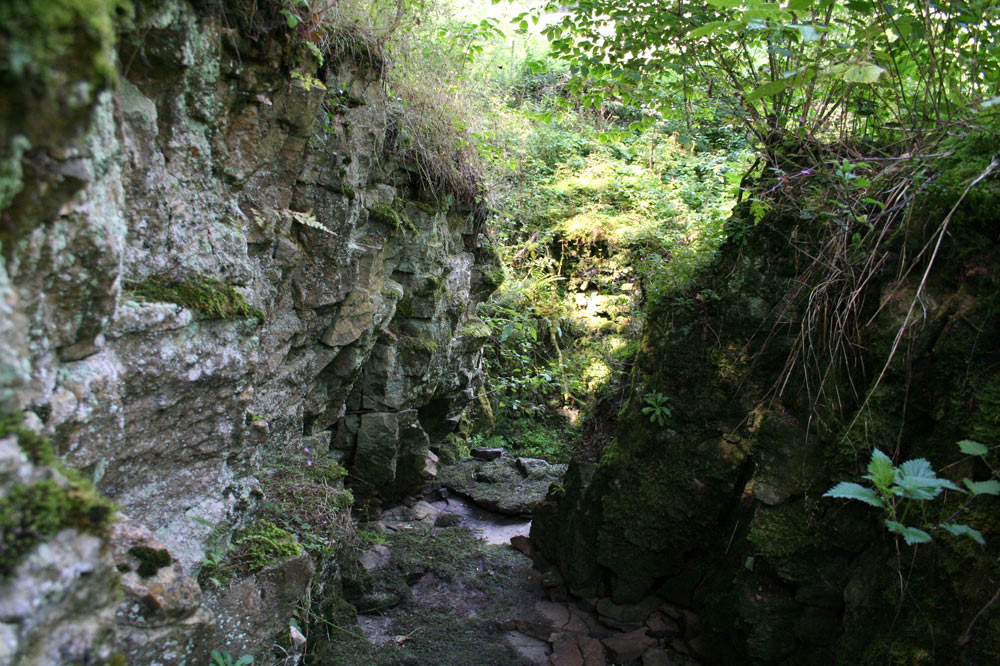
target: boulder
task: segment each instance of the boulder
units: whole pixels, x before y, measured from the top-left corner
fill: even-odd
[[[545,498],[549,487],[552,483],[561,479],[566,470],[566,465],[548,463],[543,460],[519,458],[504,454],[489,461],[468,458],[443,469],[439,476],[442,483],[453,491],[466,496],[481,507],[506,515],[530,515]]]

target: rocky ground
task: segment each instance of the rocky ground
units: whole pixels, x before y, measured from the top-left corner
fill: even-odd
[[[579,599],[570,595],[560,575],[537,554],[528,536],[530,518],[503,516],[484,509],[462,496],[437,490],[423,499],[413,499],[389,510],[362,532],[372,543],[360,560],[364,569],[356,578],[355,604],[359,611],[357,628],[339,630],[339,637],[327,645],[319,663],[445,665],[465,666],[516,665],[593,666],[626,665],[693,665],[699,627],[697,615],[651,597],[636,605],[622,606],[602,598]],[[498,478],[496,485],[512,482],[512,475],[498,470],[501,459],[489,461],[462,461],[457,474],[445,472],[442,478]],[[503,456],[503,464],[511,469],[530,469],[541,477],[547,463]]]

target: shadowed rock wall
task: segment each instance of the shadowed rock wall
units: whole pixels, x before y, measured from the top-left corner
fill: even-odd
[[[919,261],[903,272],[1000,147],[996,136],[969,136],[952,143],[948,156],[928,166],[912,216],[884,247],[880,267],[858,283],[859,312],[848,320],[845,309],[818,312],[808,306],[823,281],[847,285],[868,258],[863,255],[804,282],[803,274],[831,230],[797,215],[801,200],[756,223],[744,205],[728,223],[729,238],[712,264],[688,290],[651,307],[632,394],[615,441],[605,449],[598,464],[572,463],[563,486],[536,513],[531,534],[580,595],[630,604],[653,594],[698,611],[703,635],[691,643],[707,664],[995,664],[1000,620],[992,606],[1000,580],[997,563],[999,499],[983,496],[958,515],[966,497],[954,491],[909,512],[907,522],[933,525],[954,515],[984,534],[986,548],[934,529],[934,544],[910,547],[886,531],[878,509],[821,496],[839,480],[861,481],[873,447],[894,455],[897,463],[922,456],[954,482],[990,479],[990,468],[959,452],[956,442],[970,438],[994,447],[1000,437],[997,368],[1000,361],[1000,326],[997,215],[1000,183],[995,176],[977,185],[954,212],[939,257],[908,319],[926,264]],[[660,425],[641,412],[646,394],[664,395],[673,415]],[[859,327],[832,330],[838,314]],[[791,359],[797,363],[794,373],[783,375]],[[898,338],[897,355],[887,361]]]

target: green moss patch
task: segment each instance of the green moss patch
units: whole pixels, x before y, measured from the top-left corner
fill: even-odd
[[[145,546],[135,546],[130,549],[129,553],[141,561],[138,569],[138,573],[141,577],[146,578],[153,576],[162,568],[170,565],[173,561],[169,553],[166,549],[156,549]]]
[[[232,286],[211,278],[201,278],[197,280],[181,282],[152,278],[143,282],[129,286],[129,290],[135,297],[152,302],[170,302],[199,311],[208,318],[224,319],[255,318],[262,324],[265,320],[264,312],[248,304],[242,295]]]
[[[369,209],[369,216],[372,220],[386,225],[393,229],[406,229],[416,232],[415,224],[389,204],[375,203]]]
[[[0,414],[0,438],[15,436],[22,450],[30,462],[36,465],[52,467],[60,472],[62,479],[47,479],[27,485],[15,483],[0,501],[0,578],[9,575],[23,557],[39,543],[67,528],[74,528],[103,536],[113,512],[113,505],[96,491],[90,482],[72,470],[66,469],[55,455],[50,442],[23,426],[21,414]]]
[[[93,63],[95,72],[108,80],[112,73],[110,55],[114,40],[114,17],[117,9],[127,7],[128,3],[120,0],[22,0],[17,2],[6,2],[0,5],[0,34],[6,37],[5,53],[0,61],[0,75],[8,73],[18,77],[33,69],[41,73],[43,79],[55,83],[59,80],[53,68],[64,66],[61,59],[71,59],[82,42],[98,44]]]
[[[281,528],[266,520],[259,520],[234,540],[235,547],[235,559],[249,571],[256,571],[277,563],[300,556],[304,552],[295,535]]]

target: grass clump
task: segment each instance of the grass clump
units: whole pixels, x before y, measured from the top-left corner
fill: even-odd
[[[355,533],[349,510],[354,502],[353,494],[342,486],[348,471],[342,465],[322,457],[322,453],[306,449],[266,461],[261,480],[268,501],[263,508],[263,515],[268,521],[294,535],[297,541],[315,558],[333,554],[352,543]]]
[[[67,528],[73,528],[103,536],[113,513],[113,505],[96,491],[90,482],[74,471],[65,468],[55,455],[50,442],[45,438],[23,426],[21,414],[0,414],[0,438],[15,436],[21,449],[32,464],[55,468],[62,476],[25,485],[15,481],[7,488],[0,502],[0,578],[8,576],[22,559],[39,543]]]
[[[170,302],[199,311],[208,318],[221,319],[256,318],[260,324],[265,322],[265,316],[263,312],[247,303],[245,299],[233,286],[211,278],[202,278],[183,282],[154,278],[130,286],[129,290],[133,296],[151,302]]]

